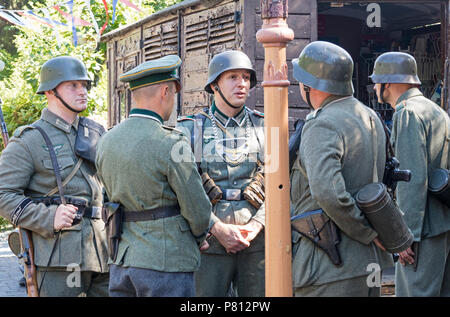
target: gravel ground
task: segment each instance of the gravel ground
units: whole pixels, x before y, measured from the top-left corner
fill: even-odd
[[[8,235],[11,231],[0,232],[0,297],[27,297],[26,288],[19,285],[19,279],[23,276],[20,270],[19,265],[18,259],[11,251],[8,245],[7,239]]]

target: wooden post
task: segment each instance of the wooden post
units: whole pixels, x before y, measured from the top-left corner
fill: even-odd
[[[266,297],[292,297],[292,261],[290,215],[290,197],[288,143],[289,136],[288,121],[288,88],[290,84],[288,77],[288,67],[286,61],[286,44],[294,38],[294,33],[288,26],[286,22],[288,13],[288,0],[261,0],[261,14],[263,21],[262,28],[256,33],[257,41],[263,44],[265,52],[264,79],[262,84],[264,91],[265,131],[266,135],[265,152],[266,224],[265,229],[265,273]]]

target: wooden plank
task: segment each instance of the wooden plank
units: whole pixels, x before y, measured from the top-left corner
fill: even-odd
[[[182,113],[183,115],[192,114],[191,110],[197,107],[204,107],[209,106],[209,95],[207,92],[203,91],[199,91],[191,92],[185,91],[183,95],[182,108]]]
[[[205,85],[207,81],[208,76],[207,71],[184,71],[182,81],[183,89],[185,92],[194,90],[197,91],[203,91]]]

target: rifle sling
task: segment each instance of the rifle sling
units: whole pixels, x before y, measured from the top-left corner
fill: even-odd
[[[58,189],[60,196],[62,204],[66,205],[66,201],[64,196],[64,192],[62,184],[60,171],[59,166],[55,152],[52,144],[49,137],[41,127],[34,126],[42,135],[47,146],[49,151],[51,160],[55,175]],[[44,280],[46,274],[52,258],[60,237],[62,231],[58,231],[52,250],[50,254],[49,259],[42,277],[38,290],[38,295],[39,297]]]

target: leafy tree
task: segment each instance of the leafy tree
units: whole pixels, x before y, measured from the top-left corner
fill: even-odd
[[[55,56],[66,55],[77,57],[85,63],[89,76],[94,82],[89,94],[88,108],[81,114],[106,118],[107,102],[106,44],[96,42],[97,36],[94,27],[77,27],[78,43],[77,47],[73,46],[71,23],[54,10],[51,10],[51,19],[65,23],[71,27],[58,27],[60,42],[56,38],[54,30],[45,26],[36,31],[9,25],[0,24],[0,59],[5,61],[6,67],[0,74],[0,96],[3,101],[3,111],[10,136],[17,127],[31,123],[39,118],[42,110],[46,105],[46,98],[35,93],[39,85],[40,68],[44,62]],[[116,9],[115,20],[112,24],[112,0],[107,0],[109,12],[108,25],[104,33],[134,22],[157,11],[182,0],[138,0],[132,0],[143,10],[139,12],[125,6],[119,2]],[[22,0],[10,1],[0,0],[0,4],[7,9],[34,9],[51,7],[65,0],[36,0],[28,1]],[[100,29],[107,19],[102,1],[91,1],[91,8]],[[74,0],[74,15],[91,22],[83,0]],[[0,230],[6,221],[0,217]],[[0,151],[4,146],[0,141]]]

